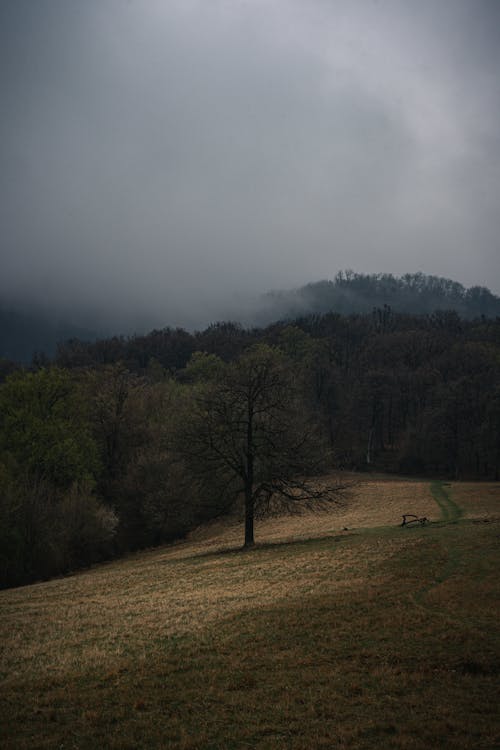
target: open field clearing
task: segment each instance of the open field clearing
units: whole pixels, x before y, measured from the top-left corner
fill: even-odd
[[[66,578],[1,592],[0,741],[1,748],[173,748],[184,749],[279,748],[294,750],[316,748],[499,748],[498,694],[500,667],[498,573],[500,558],[500,485],[366,478],[359,482],[345,506],[325,512],[264,520],[256,525],[257,548],[241,553],[242,524],[220,521],[198,530],[184,542],[105,565]],[[403,512],[431,518],[431,525],[406,529],[399,526]]]
[[[256,520],[256,541],[261,544],[317,538],[335,534],[346,529],[352,531],[356,529],[386,526],[393,526],[401,522],[402,513],[408,512],[435,519],[439,518],[439,509],[433,499],[428,482],[408,481],[383,478],[361,480],[353,474],[353,491],[347,500],[326,510],[306,514]],[[205,552],[242,546],[242,519],[232,522],[225,521],[206,525],[191,534],[186,545],[180,545],[167,551],[168,556],[182,557],[193,552]]]

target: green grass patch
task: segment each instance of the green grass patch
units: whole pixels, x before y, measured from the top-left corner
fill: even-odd
[[[431,491],[433,496],[441,511],[441,520],[445,522],[456,522],[462,517],[462,510],[452,498],[448,487],[449,485],[441,481],[436,481],[431,483]]]

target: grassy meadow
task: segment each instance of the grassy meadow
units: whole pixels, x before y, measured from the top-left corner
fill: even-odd
[[[180,750],[248,748],[306,750],[317,748],[444,748],[486,750],[500,747],[499,690],[500,664],[498,578],[500,555],[500,484],[437,482],[361,477],[346,505],[321,512],[258,521],[255,550],[241,552],[242,524],[230,519],[201,527],[183,542],[97,567],[69,577],[0,592],[0,747],[4,749],[171,748]],[[428,526],[400,527],[403,512],[430,518]]]

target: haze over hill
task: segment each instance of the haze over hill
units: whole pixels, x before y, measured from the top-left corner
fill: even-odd
[[[455,310],[461,317],[470,318],[483,316],[495,317],[500,315],[500,298],[491,293],[487,288],[478,286],[467,289],[456,281],[420,273],[405,275],[399,278],[389,274],[361,274],[351,271],[339,272],[333,281],[325,280],[308,284],[295,290],[271,292],[264,296],[261,317],[267,317],[267,321],[281,317],[294,318],[304,315],[334,311],[341,314],[365,313],[387,305],[397,312],[416,314],[430,314],[438,310]]]
[[[454,310],[463,318],[487,317],[492,318],[500,316],[500,298],[484,287],[472,287],[468,289],[453,280],[422,274],[406,274],[400,278],[387,274],[364,274],[346,271],[338,273],[333,281],[325,280],[311,283],[294,290],[271,291],[253,299],[241,300],[239,307],[235,305],[227,315],[222,307],[220,313],[215,319],[195,317],[182,319],[182,327],[189,329],[204,329],[215,321],[232,320],[246,326],[264,326],[274,321],[333,311],[342,314],[365,313],[388,305],[396,312],[415,314],[430,314],[437,310]],[[130,335],[144,333],[154,328],[175,327],[175,323],[168,319],[155,326],[148,326],[146,320],[134,327],[113,328],[113,317],[107,320],[90,310],[85,317],[78,318],[78,312],[67,320],[57,311],[12,310],[0,307],[0,357],[16,361],[29,362],[35,352],[42,352],[50,357],[54,355],[58,343],[75,338],[88,341],[120,334]]]

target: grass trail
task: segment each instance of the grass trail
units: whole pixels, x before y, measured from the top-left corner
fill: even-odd
[[[441,481],[434,481],[431,485],[431,493],[439,507],[441,512],[441,519],[445,522],[457,522],[462,517],[462,510],[451,498],[449,492],[445,487],[445,483]]]
[[[456,588],[462,585],[465,570],[470,563],[472,556],[476,558],[475,579],[478,587],[483,576],[482,569],[488,567],[483,564],[487,558],[483,562],[477,552],[473,555],[470,550],[468,555],[464,557],[462,540],[462,536],[452,533],[447,526],[456,524],[462,519],[464,514],[463,509],[451,498],[452,485],[441,481],[433,481],[430,487],[431,492],[441,512],[440,522],[433,524],[434,528],[440,528],[440,533],[436,540],[436,547],[433,558],[441,560],[441,564],[435,568],[432,580],[417,590],[411,597],[414,604],[431,615],[443,619],[452,627],[464,628],[473,633],[477,627],[477,620],[465,609],[456,608],[450,609],[448,601],[443,601],[441,594],[442,588],[446,583],[448,589]],[[492,638],[498,643],[498,629],[494,628],[492,632]]]
[[[442,534],[439,541],[443,551],[443,564],[435,573],[432,581],[414,593],[411,597],[417,606],[424,606],[428,608],[427,596],[431,590],[443,583],[452,576],[457,569],[460,561],[460,555],[456,544],[452,543],[449,536]],[[442,481],[433,481],[430,486],[431,493],[439,508],[441,516],[439,524],[457,523],[462,515],[462,510],[451,498],[449,492]],[[446,612],[440,611],[433,607],[435,614],[446,615]]]
[[[450,485],[440,481],[436,481],[431,484],[431,492],[441,511],[441,518],[444,523],[456,523],[461,519],[463,512],[456,502],[451,498],[451,490],[447,489]],[[436,578],[436,585],[445,582],[457,569],[460,562],[460,554],[458,545],[450,542],[450,538],[444,535],[443,540],[444,546],[447,552],[448,559],[446,564]]]

